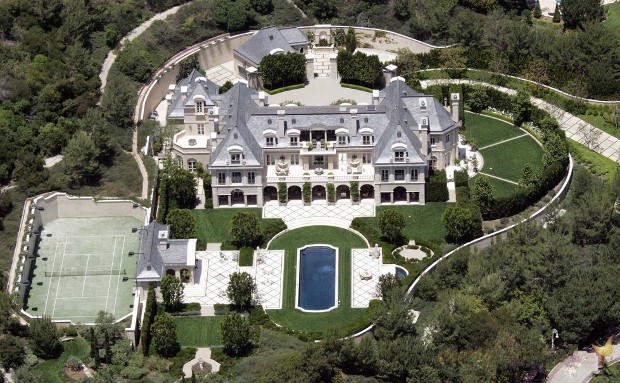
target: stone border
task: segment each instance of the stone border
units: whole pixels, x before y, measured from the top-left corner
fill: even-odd
[[[313,223],[306,226],[297,227],[290,229],[288,228],[278,233],[267,243],[266,248],[268,250],[273,240],[286,233],[290,231],[299,229],[307,227],[318,226],[322,226],[335,227],[352,232],[362,238],[367,245],[370,250],[370,245],[368,241],[361,233],[354,229],[350,228],[345,228],[340,226],[332,225],[328,222],[324,223],[318,224]]]
[[[328,244],[310,244],[297,249],[297,254],[296,259],[297,263],[296,272],[296,285],[295,304],[295,308],[303,312],[308,313],[322,313],[332,311],[338,307],[338,296],[339,258],[339,248],[333,246]],[[334,301],[334,305],[333,305],[326,309],[318,310],[311,310],[303,308],[299,304],[299,289],[300,263],[301,251],[302,251],[310,247],[319,247],[321,246],[330,248],[335,251],[335,280]],[[284,279],[282,274],[282,281]],[[283,271],[284,273],[284,266]]]

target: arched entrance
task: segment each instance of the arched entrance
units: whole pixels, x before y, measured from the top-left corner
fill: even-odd
[[[336,189],[336,198],[337,200],[346,199],[350,199],[350,190],[349,186],[345,185],[339,185]]]
[[[288,189],[288,199],[289,201],[294,200],[301,200],[302,192],[300,187],[298,186],[290,186]]]
[[[399,187],[394,188],[393,195],[393,201],[396,202],[406,202],[407,200],[407,193],[405,188],[401,186],[397,186]]]
[[[373,185],[365,184],[367,185],[363,185],[360,189],[360,195],[361,199],[374,199],[374,187]]]
[[[272,186],[268,186],[263,189],[263,199],[265,203],[271,201],[276,201],[278,200],[276,187]]]
[[[324,186],[320,185],[315,185],[312,189],[312,201],[319,200],[326,200],[326,191]]]
[[[167,269],[166,271],[166,275],[170,275],[175,276],[176,274],[175,270],[173,269]]]
[[[231,204],[245,204],[244,199],[244,193],[242,190],[238,189],[234,189],[231,193]]]

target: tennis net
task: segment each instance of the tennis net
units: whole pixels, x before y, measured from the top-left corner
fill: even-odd
[[[126,269],[122,268],[95,269],[84,269],[71,268],[58,271],[46,271],[45,274],[46,277],[52,277],[75,276],[86,276],[109,275],[126,275]]]

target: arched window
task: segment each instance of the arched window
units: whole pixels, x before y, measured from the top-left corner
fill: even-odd
[[[196,169],[196,160],[192,158],[193,159],[188,159],[187,164],[188,166],[188,170],[193,171],[197,170]]]

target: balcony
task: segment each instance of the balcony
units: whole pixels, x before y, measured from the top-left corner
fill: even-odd
[[[374,167],[369,164],[360,165],[356,171],[350,169],[351,167],[344,163],[340,163],[338,168],[330,170],[319,166],[312,166],[310,170],[305,171],[301,165],[293,165],[289,166],[289,170],[287,175],[278,175],[276,164],[267,166],[267,174],[266,179],[267,183],[288,182],[300,182],[323,183],[338,181],[345,182],[353,181],[374,182]],[[308,173],[306,176],[304,173]]]
[[[182,153],[191,154],[206,154],[210,152],[210,147],[209,140],[208,136],[204,135],[187,135],[184,129],[183,131],[176,133],[173,138],[173,149],[178,152]]]

